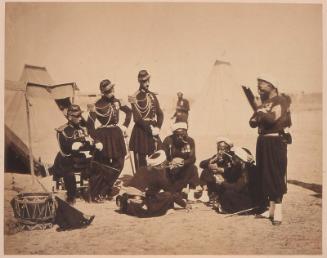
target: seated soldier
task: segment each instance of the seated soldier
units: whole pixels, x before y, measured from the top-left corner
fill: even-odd
[[[139,217],[151,217],[164,215],[169,209],[173,208],[175,203],[188,210],[192,207],[182,198],[181,193],[175,191],[167,175],[166,170],[167,164],[165,152],[163,150],[159,150],[150,156],[147,160],[148,167],[140,167],[129,183],[125,193],[117,196],[116,203],[122,213],[124,213]]]
[[[188,185],[189,185],[191,189],[195,189],[200,183],[197,168],[195,165],[196,158],[195,155],[195,144],[193,139],[187,135],[187,124],[183,122],[178,122],[180,123],[175,123],[172,127],[173,134],[165,138],[163,142],[163,149],[166,154],[168,162],[171,162],[167,172],[170,179],[176,191],[180,191]]]
[[[218,212],[230,213],[234,213],[240,211],[248,209],[253,208],[255,204],[254,200],[255,200],[253,185],[251,182],[255,170],[254,161],[250,151],[244,148],[237,147],[233,147],[232,150],[233,154],[232,159],[232,166],[226,169],[224,173],[224,181],[218,181],[217,185],[221,186],[222,191],[219,196],[219,203],[216,208],[218,208]]]
[[[200,166],[203,170],[200,177],[201,183],[204,189],[207,189],[210,199],[214,200],[221,191],[223,189],[216,184],[224,180],[224,171],[232,166],[232,158],[231,147],[233,147],[233,143],[227,138],[223,137],[219,137],[217,140],[217,154],[206,160],[201,161]]]
[[[87,158],[84,152],[94,150],[93,140],[88,136],[87,129],[81,125],[82,118],[81,116],[82,112],[79,106],[73,104],[68,108],[67,115],[68,123],[62,126],[57,129],[57,136],[59,147],[59,151],[55,159],[54,164],[50,169],[50,171],[54,176],[55,180],[63,176],[65,188],[67,191],[67,202],[74,205],[76,196],[76,181],[74,172],[80,172],[84,170],[88,167],[90,159]],[[95,148],[101,149],[101,143],[96,143]]]

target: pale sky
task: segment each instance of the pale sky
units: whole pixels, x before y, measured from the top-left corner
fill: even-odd
[[[47,67],[53,79],[59,83],[75,81],[82,91],[98,92],[98,85],[101,80],[107,78],[115,82],[117,91],[123,94],[132,93],[138,88],[137,74],[140,69],[147,69],[151,74],[151,89],[166,94],[170,92],[175,94],[179,89],[190,95],[196,93],[204,86],[215,59],[222,59],[231,62],[237,83],[255,86],[257,74],[267,73],[276,78],[280,83],[282,91],[290,93],[297,92],[322,92],[322,4],[284,4],[176,3],[6,3],[5,16],[5,79],[18,80],[25,63]]]

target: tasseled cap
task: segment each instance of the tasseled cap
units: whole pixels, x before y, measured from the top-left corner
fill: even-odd
[[[150,77],[150,75],[147,70],[141,70],[138,74],[138,79],[139,83],[141,81],[145,81],[149,79]]]
[[[104,81],[103,79],[100,83],[100,89],[101,93],[109,92],[115,85],[116,84],[113,84],[110,80],[106,79]]]

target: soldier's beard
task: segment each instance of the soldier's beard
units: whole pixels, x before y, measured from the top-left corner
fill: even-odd
[[[262,102],[267,101],[269,98],[269,94],[270,96],[269,92],[262,92],[258,95],[260,95],[260,98]]]
[[[114,98],[114,94],[112,93],[108,94],[106,94],[105,97],[110,100]]]
[[[187,144],[187,140],[186,142],[185,137],[181,138],[179,137],[175,137],[175,142],[176,146],[180,147],[186,144]]]
[[[69,120],[72,125],[76,127],[80,124],[80,120],[77,121],[73,119],[71,119]]]
[[[221,153],[217,153],[217,160],[221,162],[222,160],[223,162],[223,155]]]
[[[140,90],[145,92],[149,92],[149,88],[148,90],[149,86],[145,86],[141,85],[140,88]]]

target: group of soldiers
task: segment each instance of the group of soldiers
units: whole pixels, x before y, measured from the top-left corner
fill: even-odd
[[[257,217],[266,217],[271,219],[274,225],[281,224],[281,203],[283,195],[286,191],[285,174],[286,176],[287,157],[284,128],[290,126],[289,99],[286,95],[279,94],[274,84],[265,78],[258,78],[258,89],[262,101],[250,120],[251,127],[259,127],[259,135],[257,145],[256,162],[248,149],[235,146],[230,139],[223,137],[217,138],[217,153],[206,160],[200,162],[201,171],[200,176],[196,165],[195,142],[188,134],[188,114],[190,109],[189,102],[183,98],[183,94],[179,91],[176,111],[173,117],[172,134],[161,141],[159,134],[164,120],[164,115],[155,93],[149,90],[150,74],[145,70],[141,70],[138,75],[139,88],[133,95],[128,97],[129,105],[124,103],[115,97],[115,84],[108,80],[101,81],[100,86],[101,97],[94,105],[90,106],[87,119],[83,119],[81,108],[73,103],[67,110],[68,123],[57,129],[57,136],[60,149],[51,171],[57,179],[62,177],[67,191],[67,202],[74,204],[76,196],[76,181],[74,172],[81,170],[85,171],[84,177],[88,178],[91,198],[92,202],[101,202],[106,198],[116,195],[113,191],[113,186],[124,168],[125,156],[133,150],[135,173],[125,189],[116,198],[116,202],[121,212],[140,217],[159,216],[164,214],[176,204],[188,210],[191,209],[191,202],[197,199],[207,203],[220,213],[231,213],[250,210],[260,213],[265,211],[268,205],[270,210]],[[133,117],[134,126],[128,143],[126,131]],[[119,111],[125,112],[125,121],[119,126]],[[92,153],[89,158],[84,152]]]

